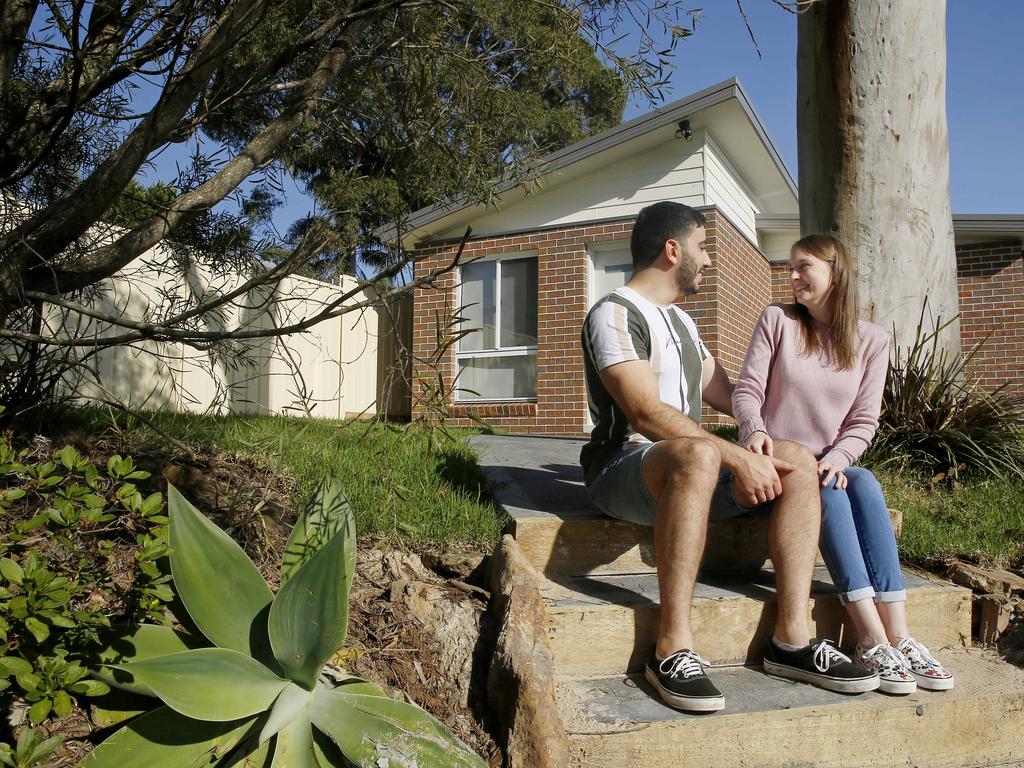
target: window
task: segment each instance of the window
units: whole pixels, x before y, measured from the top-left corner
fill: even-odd
[[[459,374],[457,401],[534,399],[536,395],[537,338],[537,258],[532,257],[508,258],[473,262],[460,268],[461,290],[458,302],[468,327],[478,329],[460,339],[456,355]]]

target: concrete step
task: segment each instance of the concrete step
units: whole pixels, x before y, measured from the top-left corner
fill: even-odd
[[[735,667],[708,670],[725,697],[727,708],[715,714],[689,715],[664,706],[642,675],[561,679],[557,687],[558,706],[571,741],[574,763],[579,768],[622,768],[685,765],[719,768],[746,766],[764,768],[917,768],[1024,765],[1024,671],[999,660],[992,652],[979,649],[943,649],[941,657],[955,672],[956,688],[943,692],[920,691],[910,696],[890,696],[875,692],[852,696],[827,692],[807,685],[774,679],[753,668]]]
[[[549,620],[549,642],[555,658],[555,668],[562,674],[614,674],[641,669],[656,639],[660,597],[655,573],[595,575],[548,580],[542,588]],[[704,572],[696,587],[691,615],[698,653],[713,663],[759,663],[773,629],[775,610],[774,574],[769,570],[744,573],[734,571]],[[904,572],[909,622],[917,638],[930,647],[969,645],[971,634],[971,591],[929,577]],[[847,649],[852,643],[850,629],[825,567],[816,568],[808,611],[813,634],[818,637],[834,639]]]

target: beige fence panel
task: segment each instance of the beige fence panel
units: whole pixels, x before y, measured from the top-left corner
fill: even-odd
[[[322,322],[301,333],[242,341],[205,348],[148,342],[103,351],[94,362],[103,385],[86,380],[68,383],[81,398],[105,397],[105,389],[135,407],[219,413],[239,412],[276,413],[331,418],[382,413],[393,416],[409,416],[408,376],[394,376],[393,370],[407,370],[406,358],[411,336],[411,296],[392,300],[385,309],[376,304]],[[181,306],[224,294],[243,284],[242,275],[216,275],[192,265],[183,281],[180,271],[168,267],[170,256],[158,246],[136,267],[109,280],[91,305],[106,315],[144,320],[176,303]],[[210,313],[197,321],[197,330],[268,329],[289,326],[313,315],[345,293],[358,288],[358,281],[346,275],[340,285],[291,276],[274,286],[255,289],[229,309]],[[65,313],[61,319],[67,332],[76,335],[112,335],[121,331],[108,323]],[[369,286],[345,300],[353,305],[377,296]]]

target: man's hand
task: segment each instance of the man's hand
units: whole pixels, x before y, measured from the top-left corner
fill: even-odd
[[[747,450],[757,454],[762,454],[770,457],[773,456],[773,444],[772,440],[768,434],[761,429],[752,433],[748,438],[745,444]]]
[[[773,500],[783,492],[780,475],[793,471],[796,467],[788,462],[765,455],[744,451],[742,455],[743,459],[731,468],[733,474],[734,494],[737,502],[744,507],[752,508]]]

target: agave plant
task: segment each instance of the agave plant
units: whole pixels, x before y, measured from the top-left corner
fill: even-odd
[[[377,685],[324,668],[326,663],[343,645],[347,628],[348,595],[355,564],[355,536],[352,512],[339,487],[324,482],[297,522],[288,540],[281,568],[281,587],[276,596],[242,549],[171,486],[168,493],[172,577],[177,594],[197,632],[186,634],[159,625],[143,625],[123,633],[103,651],[94,674],[112,685],[162,700],[164,705],[137,717],[100,744],[83,762],[83,768],[142,766],[147,768],[196,767],[326,768],[330,766],[484,768],[485,764],[433,717],[413,704],[391,698]]]

